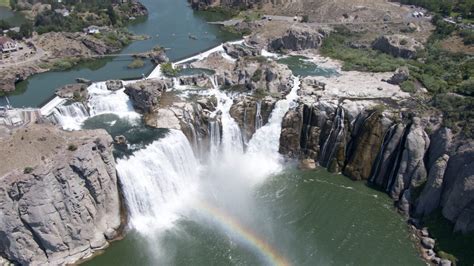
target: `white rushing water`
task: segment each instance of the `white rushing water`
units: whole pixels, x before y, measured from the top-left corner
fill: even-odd
[[[132,227],[145,234],[158,228],[167,228],[178,218],[176,210],[186,203],[186,198],[191,196],[199,175],[199,164],[188,141],[182,132],[177,130],[171,130],[166,137],[154,142],[144,149],[137,152],[128,159],[119,159],[117,162],[117,171],[123,186],[125,196],[130,214],[130,222]]]
[[[85,106],[80,102],[75,102],[68,105],[60,105],[53,109],[53,114],[52,116],[56,123],[62,126],[63,129],[68,130],[78,130],[81,128],[82,124],[89,116],[89,114]]]
[[[133,120],[138,119],[140,116],[134,109],[131,101],[125,93],[123,88],[116,91],[112,91],[108,90],[104,82],[97,82],[89,86],[88,89],[89,98],[87,102],[87,109],[82,102],[75,102],[69,105],[66,100],[58,97],[51,101],[45,111],[51,109],[52,119],[64,129],[67,130],[79,130],[88,118],[103,114],[115,114],[122,118]],[[51,104],[57,104],[53,107]]]
[[[200,171],[201,167],[192,150],[192,146],[181,131],[172,130],[162,139],[156,141],[127,159],[120,159],[117,163],[117,170],[122,183],[130,214],[132,227],[143,233],[150,233],[153,228],[171,225],[179,216],[177,210],[184,207],[187,198],[192,197],[192,191],[197,188],[201,178]],[[282,120],[284,115],[289,109],[296,98],[300,83],[298,78],[295,78],[293,88],[286,98],[277,102],[268,123],[257,130],[249,143],[248,151],[244,153],[241,130],[230,115],[229,111],[233,102],[232,98],[217,89],[217,83],[215,93],[218,100],[217,113],[221,114],[222,133],[216,120],[210,123],[210,151],[211,155],[207,162],[203,162],[206,172],[206,178],[230,178],[234,176],[250,184],[262,182],[269,174],[275,173],[282,168],[278,151]]]

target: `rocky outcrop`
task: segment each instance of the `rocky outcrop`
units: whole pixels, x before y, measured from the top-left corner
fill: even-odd
[[[227,43],[223,45],[223,47],[226,53],[232,57],[237,59],[238,58],[249,56],[257,56],[261,53],[257,50],[248,46],[247,46],[240,44],[233,44]]]
[[[441,200],[443,180],[444,180],[444,175],[446,170],[449,157],[448,155],[443,155],[433,164],[429,171],[428,180],[420,196],[416,205],[416,209],[415,214],[421,216],[432,213],[436,209],[438,208]]]
[[[118,90],[123,88],[123,82],[120,80],[107,80],[105,84],[107,88],[107,90],[114,91]]]
[[[159,104],[162,93],[172,86],[172,82],[169,80],[154,80],[150,79],[128,84],[125,87],[125,93],[129,96],[132,101],[134,108],[141,112],[145,113],[149,113],[156,109],[158,104]]]
[[[196,75],[179,77],[178,79],[179,85],[196,86],[194,87],[208,88],[212,87],[212,84],[207,75],[203,74],[199,75]]]
[[[466,232],[474,230],[474,159],[474,143],[470,142],[459,145],[461,146],[453,151],[454,154],[450,157],[444,177],[443,192],[441,203],[443,216],[454,223],[454,230],[459,231]]]
[[[413,38],[401,35],[385,35],[378,38],[373,42],[372,47],[385,53],[390,54],[396,57],[400,57],[410,59],[416,57],[418,50],[423,49],[423,45],[415,40]]]
[[[244,140],[246,141],[250,140],[255,131],[267,123],[276,101],[272,97],[267,97],[263,99],[257,99],[253,97],[243,96],[236,100],[235,100],[230,110],[230,114],[238,124],[242,132]]]
[[[225,89],[237,90],[242,91],[247,91],[255,93],[260,97],[265,96],[270,94],[276,96],[284,96],[292,89],[292,72],[287,68],[289,67],[277,63],[273,61],[269,61],[261,58],[256,58],[250,57],[237,61],[232,71],[225,71],[221,74],[217,75],[218,84],[223,85]]]
[[[390,110],[377,109],[374,105],[359,104],[360,100],[345,100],[341,102],[329,100],[308,101],[309,97],[303,97],[298,107],[288,111],[283,119],[279,151],[286,156],[301,159],[303,167],[311,166],[313,161],[333,172],[340,172],[356,180],[367,180],[370,185],[385,191],[391,196],[400,210],[407,215],[411,215],[419,218],[430,214],[437,209],[441,209],[444,217],[452,222],[456,231],[468,232],[474,230],[474,167],[472,159],[474,155],[474,144],[472,140],[456,141],[449,129],[440,127],[430,136],[423,130],[428,121],[417,117],[401,117]]]
[[[87,89],[87,84],[81,83],[77,83],[73,84],[68,84],[58,89],[57,90],[55,94],[60,97],[65,98],[77,100],[83,99],[87,99],[88,94]]]
[[[111,148],[112,139],[106,132],[101,130],[84,133],[60,133],[55,129],[46,129],[49,138],[64,138],[64,144],[53,151],[53,154],[44,156],[40,163],[24,169],[13,170],[0,178],[0,253],[10,261],[20,264],[45,265],[69,264],[89,256],[95,251],[108,246],[108,241],[116,237],[121,224],[119,196],[114,161]]]
[[[327,33],[322,30],[315,30],[314,28],[300,27],[292,27],[282,36],[274,39],[269,42],[268,47],[269,51],[277,51],[286,50],[297,51],[309,49],[316,49],[320,47],[324,38]]]
[[[408,79],[410,75],[409,73],[409,69],[406,67],[399,67],[395,72],[395,73],[387,82],[394,85],[399,85]]]

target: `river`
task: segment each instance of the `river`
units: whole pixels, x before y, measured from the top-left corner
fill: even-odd
[[[297,170],[293,163],[284,161],[278,152],[282,118],[298,96],[299,78],[294,78],[294,86],[290,94],[276,104],[268,123],[257,130],[244,151],[238,126],[229,113],[233,99],[216,88],[210,91],[218,98],[217,112],[222,116],[222,129],[210,126],[211,136],[208,153],[203,157],[197,155],[182,132],[174,130],[153,130],[140,124],[128,98],[123,92],[109,92],[99,85],[93,86],[88,105],[92,116],[83,125],[75,120],[80,112],[63,112],[75,115],[66,123],[85,128],[105,128],[112,135],[125,135],[132,149],[124,151],[116,150],[117,170],[122,186],[129,215],[125,239],[114,242],[101,254],[84,263],[86,265],[423,265],[414,245],[403,217],[397,214],[391,200],[386,194],[370,189],[361,182],[354,182],[338,174],[330,174],[324,170],[310,171]],[[193,13],[185,1],[167,0],[143,0],[150,11],[149,20],[128,26],[132,32],[153,36],[150,40],[131,44],[124,52],[139,52],[147,50],[158,44],[170,48],[168,54],[172,61],[185,57],[235,37],[205,22],[203,18]],[[39,74],[20,84],[25,90],[22,94],[9,97],[15,106],[35,106],[49,98],[57,87],[72,82],[78,77],[99,80],[139,76],[150,71],[151,65],[139,70],[128,70],[126,66],[130,60],[115,58],[78,66],[69,71]],[[332,73],[317,71],[306,66],[298,71],[328,75]],[[188,33],[196,35],[198,40],[189,40]]]
[[[184,58],[217,45],[225,41],[238,38],[235,34],[224,31],[220,27],[206,23],[206,13],[196,14],[188,5],[187,1],[183,0],[178,1],[174,0],[141,0],[149,11],[148,19],[134,22],[127,28],[135,34],[145,34],[151,37],[147,40],[134,42],[121,51],[125,54],[143,52],[147,51],[158,45],[169,49],[166,55],[173,61]],[[52,71],[35,75],[22,82],[18,83],[16,92],[8,98],[14,107],[35,107],[41,105],[51,97],[56,89],[66,84],[74,83],[76,78],[85,78],[95,81],[111,79],[124,79],[138,77],[151,71],[154,67],[151,62],[147,62],[144,68],[136,69],[130,69],[126,66],[132,61],[132,57],[118,57],[91,61],[78,65],[67,71]],[[189,34],[195,35],[197,40],[189,39]]]

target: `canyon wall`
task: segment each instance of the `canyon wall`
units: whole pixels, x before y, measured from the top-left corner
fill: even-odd
[[[325,101],[318,101],[310,103],[300,103],[297,109],[290,110],[284,117],[280,142],[280,152],[289,157],[300,159],[313,160],[332,172],[340,172],[354,180],[365,180],[368,184],[386,192],[392,197],[399,209],[408,215],[419,218],[440,208],[444,217],[453,222],[455,231],[467,232],[474,230],[474,147],[473,141],[457,139],[449,129],[440,127],[430,134],[426,132],[424,119],[386,110],[381,110],[377,107],[363,108],[354,108],[358,101],[342,100],[337,102]]]
[[[67,133],[50,126],[36,125],[25,129],[25,133],[18,132],[10,139],[2,141],[2,147],[7,147],[4,152],[10,156],[22,156],[25,162],[31,162],[30,166],[10,171],[0,178],[0,255],[11,261],[22,265],[69,264],[90,256],[96,250],[106,247],[109,241],[117,237],[121,225],[120,204],[115,165],[111,147],[112,139],[105,131],[101,130]],[[18,152],[25,146],[29,148],[29,153],[17,154],[13,148]],[[19,146],[17,141],[21,141],[23,146]],[[35,146],[43,147],[37,150]]]

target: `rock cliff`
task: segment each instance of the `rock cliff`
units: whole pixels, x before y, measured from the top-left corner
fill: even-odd
[[[425,130],[426,121],[422,118],[409,116],[389,110],[378,110],[376,106],[363,105],[359,108],[353,108],[358,100],[326,101],[308,103],[300,102],[299,106],[286,114],[283,121],[280,142],[280,153],[293,158],[314,160],[332,172],[340,172],[355,180],[366,180],[369,184],[387,192],[402,212],[415,217],[427,215],[440,207],[444,217],[453,222],[456,231],[468,232],[474,229],[474,217],[473,213],[474,201],[474,166],[472,160],[474,156],[473,142],[459,138],[454,141],[451,131],[440,126],[430,137]],[[457,145],[451,143],[456,141]]]
[[[117,237],[121,225],[120,204],[115,166],[111,148],[112,138],[103,130],[70,133],[62,132],[55,128],[43,125],[35,125],[14,134],[11,138],[0,141],[3,147],[8,147],[4,150],[5,156],[14,157],[22,150],[15,147],[23,142],[38,142],[42,149],[32,148],[29,154],[20,155],[25,159],[2,169],[2,176],[0,180],[0,254],[12,262],[24,265],[69,264],[92,255],[94,251],[107,247],[108,241]]]

